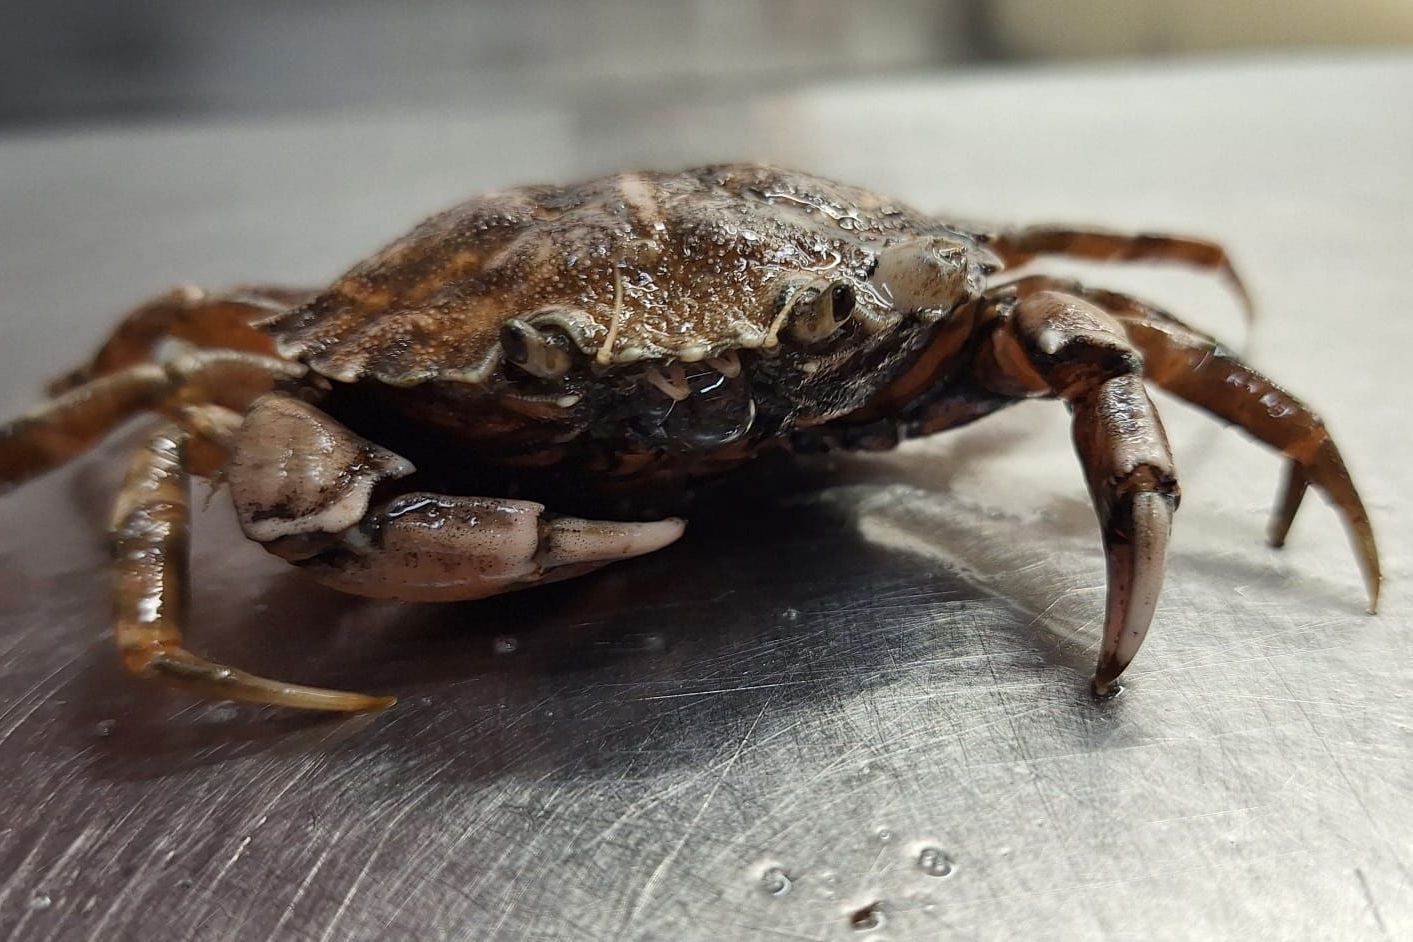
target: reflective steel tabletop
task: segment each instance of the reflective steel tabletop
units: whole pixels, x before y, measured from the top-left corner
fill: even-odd
[[[1097,534],[1060,405],[1037,403],[886,455],[756,468],[705,498],[680,545],[590,577],[483,603],[430,606],[367,603],[315,587],[241,537],[221,496],[198,519],[195,554],[195,649],[260,673],[401,696],[386,714],[341,720],[189,700],[124,676],[109,638],[103,527],[131,434],[0,501],[0,929],[16,939],[140,938],[479,939],[1342,938],[1413,938],[1413,636],[1408,629],[1413,299],[1413,60],[1406,57],[1018,73],[832,85],[677,109],[650,102],[504,114],[400,114],[0,137],[0,414],[29,408],[42,381],[85,356],[121,309],[173,283],[322,282],[428,213],[471,193],[521,182],[564,181],[615,168],[760,158],[851,181],[966,219],[1081,222],[1212,235],[1228,243],[1262,312],[1250,331],[1218,284],[1188,273],[1056,267],[1155,298],[1222,335],[1323,412],[1341,443],[1382,538],[1386,585],[1381,615],[1368,617],[1355,561],[1335,515],[1312,499],[1282,553],[1261,540],[1281,469],[1277,457],[1168,399],[1161,400],[1184,482],[1166,588],[1149,641],[1112,702],[1088,696],[1104,588]]]

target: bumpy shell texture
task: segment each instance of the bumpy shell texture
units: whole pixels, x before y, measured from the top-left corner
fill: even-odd
[[[879,245],[895,236],[939,229],[928,216],[862,190],[796,173],[752,165],[729,165],[671,173],[624,173],[568,187],[532,186],[486,194],[434,217],[339,279],[317,298],[270,323],[282,353],[303,360],[323,376],[348,383],[370,378],[401,387],[432,381],[476,383],[487,382],[501,361],[500,328],[512,317],[560,331],[604,368],[647,359],[698,360],[732,350],[774,346],[781,278],[814,272],[867,278]]]

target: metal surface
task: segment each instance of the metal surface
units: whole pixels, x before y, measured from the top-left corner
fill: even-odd
[[[195,648],[263,673],[402,696],[386,715],[341,721],[190,701],[125,678],[106,635],[102,526],[123,443],[0,501],[0,929],[16,938],[554,939],[1168,937],[1408,937],[1413,934],[1413,715],[1409,599],[1409,227],[1413,212],[1413,62],[1405,58],[835,86],[704,110],[350,118],[326,122],[156,129],[0,139],[0,409],[26,408],[43,378],[72,364],[121,308],[171,282],[321,281],[441,204],[483,188],[635,165],[753,156],[806,167],[966,216],[1091,222],[1220,234],[1246,271],[1263,309],[1251,356],[1325,412],[1367,497],[1386,556],[1383,614],[1368,618],[1354,561],[1334,515],[1312,499],[1283,553],[1261,544],[1279,461],[1232,433],[1164,400],[1185,492],[1158,622],[1119,699],[1099,705],[1086,695],[1103,595],[1098,541],[1060,406],[1032,405],[891,455],[756,475],[701,507],[684,542],[660,555],[517,597],[446,607],[367,604],[312,587],[240,537],[222,500],[198,522]],[[1140,290],[1239,340],[1240,320],[1217,286],[1187,275],[1086,269],[1094,282]]]

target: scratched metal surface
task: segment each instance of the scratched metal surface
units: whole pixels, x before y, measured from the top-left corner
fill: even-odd
[[[1413,715],[1409,599],[1409,219],[1413,217],[1413,59],[1018,74],[833,86],[684,112],[670,108],[484,116],[424,115],[83,133],[0,139],[0,407],[21,410],[43,378],[71,364],[121,307],[171,282],[320,281],[441,204],[478,189],[611,168],[748,156],[801,165],[974,218],[1083,220],[1220,234],[1232,245],[1264,308],[1251,356],[1321,406],[1342,441],[1382,536],[1387,582],[1382,615],[1366,617],[1356,569],[1333,514],[1312,499],[1283,554],[1260,542],[1279,464],[1254,446],[1165,400],[1186,490],[1158,623],[1117,701],[1097,705],[1085,695],[1103,589],[1096,536],[1059,407],[1039,403],[889,456],[762,474],[703,505],[685,542],[655,557],[520,597],[444,607],[374,606],[311,587],[239,537],[219,500],[198,522],[197,649],[264,673],[402,695],[387,715],[341,722],[187,700],[125,679],[105,637],[102,522],[122,451],[119,444],[0,503],[0,932],[16,938],[596,939],[1149,937],[1372,938],[1413,936]],[[1087,278],[1156,295],[1209,327],[1240,338],[1240,321],[1217,287],[1187,276],[1108,270]]]

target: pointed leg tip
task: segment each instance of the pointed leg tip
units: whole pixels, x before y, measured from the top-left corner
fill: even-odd
[[[372,714],[384,711],[398,702],[396,696],[381,696],[320,688],[298,687],[287,687],[282,695],[277,695],[266,698],[257,694],[248,698],[253,702],[262,702],[273,705],[302,710],[357,714]]]
[[[1120,695],[1124,689],[1123,685],[1117,683],[1117,675],[1102,680],[1100,675],[1096,674],[1091,683],[1091,694],[1097,701],[1109,701]]]
[[[1256,324],[1258,315],[1257,308],[1253,298],[1241,283],[1236,282],[1236,294],[1245,320],[1248,325]]]
[[[1221,276],[1236,298],[1246,323],[1248,327],[1256,323],[1257,317],[1257,307],[1254,299],[1245,281],[1239,274],[1233,264],[1228,260],[1221,264]]]
[[[1376,548],[1372,548],[1360,559],[1364,570],[1366,590],[1368,601],[1368,613],[1372,615],[1377,613],[1381,593],[1382,581],[1382,575]],[[1368,541],[1372,544],[1372,538]]]
[[[394,705],[396,698],[287,683],[251,674],[208,661],[181,648],[159,647],[125,652],[124,664],[135,675],[151,678],[204,699],[233,700],[302,710],[347,713],[378,712]]]
[[[1091,682],[1091,692],[1097,700],[1109,700],[1119,695],[1124,688],[1118,681],[1127,668],[1131,660],[1124,660],[1111,656],[1101,656]]]

